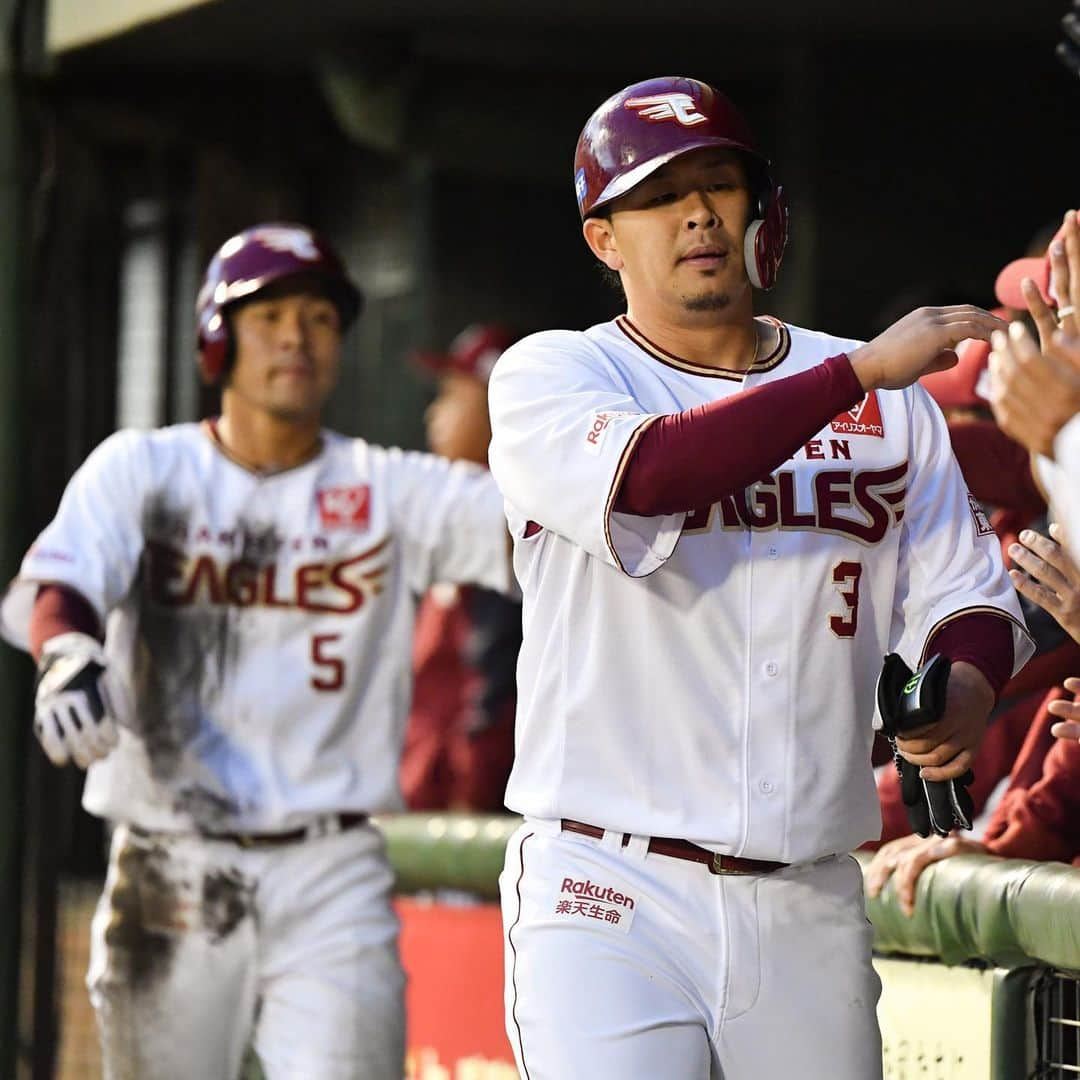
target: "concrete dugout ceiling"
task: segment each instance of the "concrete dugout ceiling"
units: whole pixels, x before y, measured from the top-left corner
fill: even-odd
[[[872,38],[906,38],[932,45],[944,35],[961,45],[1011,34],[1055,35],[1057,23],[1068,8],[1066,0],[1031,0],[1022,6],[1011,0],[907,0],[901,4],[869,4],[846,0],[761,0],[751,5],[720,1],[703,8],[699,0],[666,0],[660,15],[654,5],[613,0],[582,0],[572,5],[551,4],[550,0],[211,0],[52,0],[49,6],[49,46],[55,52],[83,51],[90,44],[99,61],[145,66],[174,65],[195,68],[211,65],[298,67],[312,47],[364,42],[373,32],[399,32],[427,50],[514,68],[553,65],[596,71],[633,64],[666,47],[698,53],[708,47],[715,65],[741,67],[749,60],[766,61],[779,42]],[[619,40],[626,33],[637,39],[636,47]]]
[[[219,1],[214,0],[101,0],[52,0],[48,5],[46,21],[46,47],[50,53],[60,53],[129,31],[146,22],[167,18],[187,9]]]

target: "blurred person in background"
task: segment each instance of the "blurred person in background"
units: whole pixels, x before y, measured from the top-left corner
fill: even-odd
[[[958,364],[949,370],[925,375],[920,381],[945,414],[952,447],[968,487],[988,515],[1007,558],[1022,529],[1046,529],[1046,502],[1034,478],[1029,451],[998,428],[990,407],[989,343],[972,339],[958,349]],[[1060,696],[1065,678],[1080,669],[1080,647],[1052,615],[1022,594],[1021,603],[1037,652],[1024,669],[1004,686],[973,766],[974,779],[969,788],[976,814],[984,815],[974,826],[979,832],[1005,790],[1034,719],[1041,733],[1024,755],[1029,762],[1034,753],[1037,767],[1052,740],[1045,722],[1047,699]],[[883,822],[881,840],[865,846],[870,849],[912,832],[902,799],[898,775],[883,739],[874,747]],[[995,291],[1000,305],[993,313],[1003,318],[1016,318],[1019,295],[1007,285],[1007,269],[999,276]],[[1029,257],[1044,257],[1052,228],[1039,231],[1028,246]]]
[[[252,228],[228,240],[210,262],[197,303],[199,365],[205,380],[222,386],[222,415],[201,423],[116,433],[102,443],[71,478],[54,519],[29,551],[0,611],[4,636],[38,660],[35,731],[52,762],[88,768],[83,806],[115,825],[105,889],[92,923],[89,991],[97,1016],[106,1077],[232,1080],[252,1042],[268,1079],[400,1080],[404,1067],[404,978],[397,952],[398,923],[390,902],[393,874],[369,814],[400,807],[397,773],[409,691],[414,595],[440,580],[507,589],[510,575],[502,501],[486,470],[428,455],[381,448],[322,428],[322,414],[338,380],[344,332],[359,314],[363,299],[330,246],[304,226],[272,224]]]
[[[1075,211],[1069,210],[1044,259],[1018,260],[1003,271],[997,286],[1025,301],[1036,327],[1037,338],[1019,321],[994,337],[991,364],[991,404],[1000,427],[1035,456],[1036,474],[1064,528],[1065,544],[1076,544],[1080,531],[1080,373],[1080,234]]]
[[[1038,342],[1021,322],[994,336],[991,360],[991,403],[999,425],[1032,453],[1036,475],[1062,527],[1058,539],[1077,555],[1077,538],[1080,534],[1080,326],[1080,224],[1076,210],[1068,210],[1045,258],[1022,260],[1008,266],[999,279],[999,286],[1026,301],[1036,328]],[[1080,706],[1062,699],[1051,704],[1050,712],[1062,722],[1055,724],[1052,732],[1062,738],[1080,739]],[[1066,685],[1070,693],[1080,691],[1080,681],[1073,677]]]
[[[413,693],[401,769],[401,785],[406,804],[412,810],[452,809],[491,812],[503,809],[503,797],[513,758],[516,660],[521,641],[521,603],[487,588],[439,583],[423,597],[417,617],[413,649]],[[438,378],[438,393],[425,413],[429,450],[453,461],[464,460],[486,467],[491,433],[487,400],[488,377],[499,357],[519,336],[496,324],[475,324],[460,332],[445,353],[418,353],[414,358],[419,367]]]
[[[988,360],[988,400],[1000,428],[1030,456],[1031,468],[1057,512],[1074,510],[1080,467],[1073,440],[1080,441],[1076,412],[1080,407],[1080,342],[1075,311],[1080,299],[1080,235],[1075,211],[1069,211],[1045,254],[1013,261],[1000,273],[995,288],[1000,301],[1014,311],[1026,305],[1039,341],[1021,320],[1013,320],[1007,333],[996,332]],[[869,895],[876,895],[891,877],[904,911],[913,912],[918,878],[927,866],[957,854],[980,853],[1009,857],[1080,862],[1080,677],[1063,677],[1062,660],[1074,674],[1078,669],[1068,648],[1056,649],[1054,678],[1061,682],[1043,697],[1013,769],[1007,791],[988,823],[981,841],[960,836],[922,838],[911,835],[883,845],[873,859],[867,880]],[[1080,570],[1065,545],[1068,529],[1057,523],[1050,525],[1048,537],[1026,528],[1006,547],[1014,566],[1009,575],[1022,597],[1051,615],[1075,643],[1080,640]]]

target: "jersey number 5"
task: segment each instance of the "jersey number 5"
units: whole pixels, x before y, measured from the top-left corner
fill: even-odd
[[[832,583],[839,590],[840,596],[848,609],[843,615],[831,615],[828,620],[830,629],[839,637],[854,637],[857,627],[859,590],[862,568],[859,562],[843,561],[834,566],[832,572]]]
[[[313,635],[311,641],[311,661],[320,671],[311,676],[311,686],[318,691],[329,692],[340,690],[344,686],[345,664],[341,657],[326,654],[328,647],[338,642],[342,636],[338,633]]]

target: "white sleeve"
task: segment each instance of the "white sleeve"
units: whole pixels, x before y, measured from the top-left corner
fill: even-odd
[[[508,535],[501,494],[488,470],[469,462],[453,462],[432,454],[391,450],[386,453],[390,471],[388,480],[394,523],[403,544],[404,570],[411,591],[419,594],[440,582],[478,585],[516,596],[509,553]]]
[[[69,481],[54,519],[41,533],[24,558],[17,578],[10,584],[0,607],[0,631],[6,640],[20,648],[28,648],[29,619],[39,584],[65,585],[80,593],[92,606],[103,624],[108,613],[127,593],[136,575],[143,548],[142,508],[147,474],[143,432],[123,431],[111,435],[94,450]]]
[[[628,386],[607,367],[604,357],[582,334],[554,332],[529,336],[504,353],[496,365],[488,391],[493,437],[489,454],[492,470],[508,504],[512,526],[517,533],[530,521],[573,542],[590,554],[633,577],[646,576],[663,564],[675,549],[686,514],[682,513],[652,517],[615,513],[612,506],[631,454],[646,429],[660,415],[644,411]]]
[[[936,631],[957,616],[976,611],[997,613],[1012,622],[1015,675],[1035,650],[1023,619],[1017,596],[1003,565],[999,541],[981,508],[968,490],[954,456],[944,418],[922,386],[907,389],[910,420],[908,485],[903,520],[891,646],[910,662],[921,662],[926,644]]]
[[[1074,558],[1080,558],[1080,414],[1062,427],[1054,442],[1054,461],[1041,457],[1038,462],[1040,478],[1050,498],[1055,518],[1064,529],[1065,542]]]

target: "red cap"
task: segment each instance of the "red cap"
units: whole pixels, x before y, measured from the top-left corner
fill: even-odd
[[[1042,256],[1021,258],[1008,263],[1000,272],[995,283],[995,293],[1000,303],[1012,309],[1026,310],[1027,304],[1021,289],[1021,281],[1026,277],[1035,281],[1045,302],[1054,307],[1059,303],[1052,286],[1049,253]],[[1050,246],[1063,240],[1065,225],[1063,224],[1054,235]]]
[[[940,408],[968,408],[976,406],[986,407],[989,402],[989,378],[988,365],[991,348],[988,343],[975,339],[969,339],[957,348],[958,362],[954,367],[944,371],[931,373],[920,378],[919,382],[928,391]],[[1003,314],[999,308],[994,314]]]
[[[474,378],[486,384],[496,362],[504,351],[518,339],[518,335],[497,324],[472,324],[457,335],[451,343],[446,353],[414,352],[411,358],[413,362],[439,375],[455,372]]]

